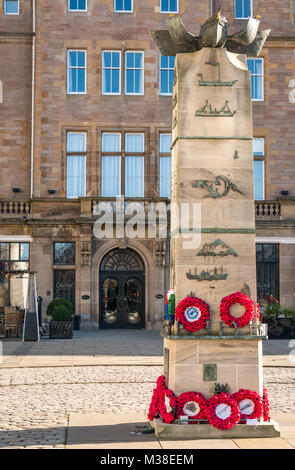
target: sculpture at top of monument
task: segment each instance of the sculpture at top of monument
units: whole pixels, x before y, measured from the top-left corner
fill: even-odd
[[[254,57],[258,57],[271,30],[258,31],[260,22],[258,17],[254,18],[250,17],[245,27],[238,32],[232,35],[228,35],[228,29],[229,25],[227,19],[221,15],[220,9],[217,14],[209,18],[201,27],[199,36],[195,36],[187,31],[180,17],[175,15],[170,17],[168,21],[168,30],[151,30],[151,34],[160,51],[163,56],[172,56],[178,53],[186,53],[198,51],[206,47],[215,48],[224,47],[230,52],[241,54],[246,54]]]

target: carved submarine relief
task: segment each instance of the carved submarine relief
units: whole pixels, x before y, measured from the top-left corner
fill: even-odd
[[[226,101],[225,105],[218,110],[217,108],[212,108],[211,104],[209,104],[208,100],[206,100],[206,104],[200,108],[200,109],[195,112],[195,116],[208,117],[233,117],[237,112],[236,110],[232,112],[228,104],[230,102]]]
[[[195,268],[195,273],[193,274],[190,269],[189,271],[186,275],[188,279],[192,280],[196,280],[200,282],[203,281],[211,281],[226,280],[229,274],[223,272],[223,268],[221,267],[219,273],[217,266],[213,269],[209,270],[205,271],[205,270],[201,271],[199,275],[197,272],[197,268]]]
[[[208,257],[212,256],[214,257],[219,256],[223,257],[230,256],[238,257],[239,255],[233,249],[220,239],[217,239],[211,243],[208,243],[204,244],[202,249],[198,252],[196,256]],[[222,247],[218,251],[214,251],[219,247]]]
[[[229,81],[223,82],[225,81],[221,81],[221,78],[220,63],[218,62],[209,61],[211,62],[206,62],[207,65],[212,65],[210,66],[218,67],[218,80],[216,81],[207,81],[203,80],[203,74],[201,73],[196,74],[200,77],[199,83],[199,86],[213,86],[232,87],[238,80]]]

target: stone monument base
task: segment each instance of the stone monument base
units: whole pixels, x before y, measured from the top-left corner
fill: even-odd
[[[279,424],[275,421],[271,420],[268,422],[264,422],[260,423],[256,426],[244,424],[239,424],[228,430],[220,430],[209,424],[196,424],[192,425],[188,424],[168,424],[164,423],[159,419],[155,419],[151,423],[157,437],[162,440],[186,440],[209,439],[226,439],[249,438],[275,438],[280,437],[280,433]]]

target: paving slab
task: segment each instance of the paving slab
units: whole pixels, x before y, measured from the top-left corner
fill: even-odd
[[[290,439],[294,439],[295,441],[295,414],[293,413],[272,412],[272,418],[279,422],[280,425],[281,437],[288,440]]]
[[[282,438],[257,438],[255,439],[234,439],[234,441],[238,446],[241,449],[294,449],[294,447],[284,439]]]
[[[213,439],[201,439],[203,440],[181,441],[161,441],[160,439],[161,447],[164,449],[221,449],[239,449],[237,444],[231,440],[227,440],[221,439],[223,440]]]
[[[99,414],[93,413],[91,414],[71,414],[69,420],[69,427],[67,435],[66,448],[90,448],[89,445],[93,448],[102,449],[114,448],[123,449],[140,448],[149,449],[160,449],[160,444],[154,434],[141,434],[143,435],[130,434],[135,426],[148,424],[144,413]]]

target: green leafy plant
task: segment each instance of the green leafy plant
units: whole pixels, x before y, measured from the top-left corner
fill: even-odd
[[[64,305],[57,305],[53,310],[52,315],[52,319],[55,321],[71,321],[72,314],[70,310]]]
[[[171,294],[168,301],[168,313],[169,319],[171,319],[173,320],[175,316],[175,294]]]
[[[64,306],[70,311],[71,315],[74,313],[74,309],[73,304],[69,299],[63,298],[54,298],[49,304],[47,308],[47,315],[49,316],[53,316],[53,312],[56,306]]]
[[[269,296],[266,300],[266,301],[262,303],[261,307],[262,307],[263,316],[266,317],[281,317],[279,316],[288,317],[294,317],[295,319],[295,309],[287,308],[282,307],[279,302],[275,297],[271,296]]]

